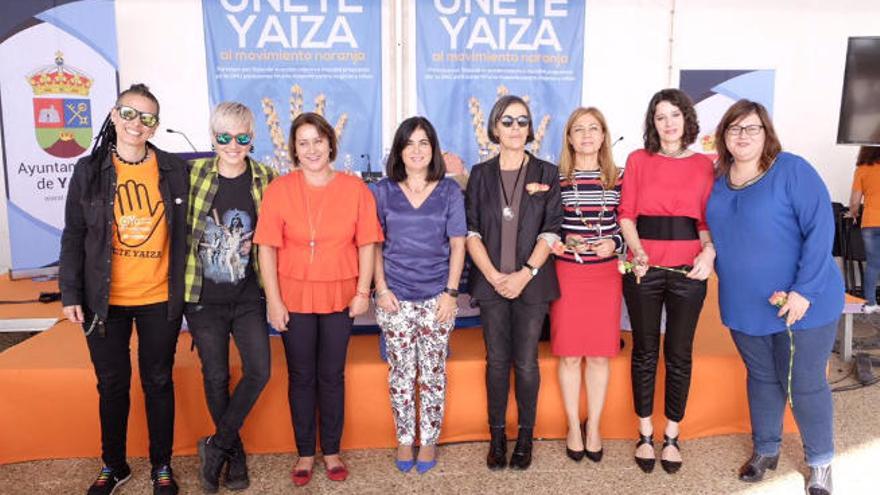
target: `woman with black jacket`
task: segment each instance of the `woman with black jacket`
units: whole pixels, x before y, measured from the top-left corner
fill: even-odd
[[[150,444],[151,477],[154,495],[176,494],[178,490],[170,465],[173,438],[174,404],[172,369],[182,315],[188,185],[186,163],[148,143],[158,126],[159,102],[144,84],[136,84],[121,93],[103,125],[91,154],[81,159],[75,167],[65,207],[65,227],[62,234],[59,281],[65,318],[82,325],[98,382],[103,467],[87,494],[109,494],[132,476],[125,455],[131,369],[129,346],[133,322],[138,330],[138,364],[145,397]]]
[[[478,270],[472,270],[471,294],[479,302],[487,355],[486,381],[491,442],[486,464],[493,471],[507,466],[505,424],[511,365],[514,369],[519,428],[517,442],[509,464],[512,469],[527,469],[531,463],[532,439],[540,380],[537,355],[539,339],[550,302],[560,296],[554,263],[546,263],[562,223],[561,197],[557,167],[530,155],[525,148],[534,138],[531,115],[525,100],[511,95],[499,98],[489,115],[488,138],[501,146],[497,156],[472,168],[466,194],[467,250]]]

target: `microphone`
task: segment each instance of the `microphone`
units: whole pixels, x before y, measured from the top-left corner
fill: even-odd
[[[361,158],[366,160],[366,171],[362,175],[364,182],[369,184],[377,182],[381,179],[381,172],[374,173],[371,168],[371,161],[369,153],[365,153],[360,155]]]
[[[613,147],[624,139],[624,136],[620,136],[619,138],[615,140],[612,144],[612,148]],[[169,131],[170,133],[170,130]]]
[[[168,133],[172,133],[181,135],[187,142],[190,146],[194,152],[198,152],[198,151],[191,141],[188,138],[185,133],[170,128],[166,128],[166,132]]]

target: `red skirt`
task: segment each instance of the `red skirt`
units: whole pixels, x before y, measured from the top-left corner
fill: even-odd
[[[561,295],[551,306],[550,312],[551,324],[551,347],[553,355],[568,357],[586,356],[591,357],[613,357],[619,352],[622,287],[622,277],[618,270],[616,260],[595,264],[580,264],[562,261],[556,261],[555,265],[559,282]]]

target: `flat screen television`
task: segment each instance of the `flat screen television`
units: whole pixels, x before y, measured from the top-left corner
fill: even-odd
[[[873,37],[849,37],[839,120],[837,144],[880,145],[880,36]]]

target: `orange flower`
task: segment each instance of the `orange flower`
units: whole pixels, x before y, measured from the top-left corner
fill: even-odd
[[[549,185],[537,182],[535,182],[526,184],[526,190],[530,196],[540,192],[545,192],[551,189]]]
[[[770,296],[769,301],[770,304],[777,307],[781,307],[786,304],[787,300],[787,293],[783,291],[776,291]]]

